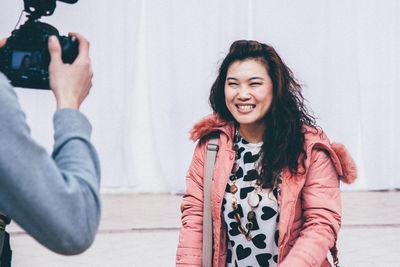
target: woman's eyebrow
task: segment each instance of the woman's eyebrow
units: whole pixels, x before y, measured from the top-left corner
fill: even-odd
[[[256,79],[260,80],[264,80],[264,78],[260,77],[259,77],[255,76],[257,77],[252,77],[247,80],[249,81],[254,80],[258,80]],[[240,81],[236,78],[232,77],[227,77],[226,81],[227,79],[227,81],[229,80]]]
[[[264,78],[260,77],[252,77],[248,79],[249,81],[257,79],[264,80]]]

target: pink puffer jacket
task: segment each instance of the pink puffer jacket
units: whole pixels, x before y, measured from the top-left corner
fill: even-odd
[[[346,183],[352,183],[357,177],[356,167],[352,159],[343,145],[335,143],[331,144],[328,138],[322,132],[306,127],[305,146],[307,157],[305,164],[305,172],[300,170],[298,175],[293,176],[286,168],[283,172],[283,182],[281,187],[279,231],[280,235],[278,243],[278,265],[282,267],[323,266],[331,266],[326,258],[329,250],[334,246],[341,223],[341,205],[339,183],[339,179]],[[233,123],[227,123],[215,115],[210,115],[196,124],[191,132],[191,140],[200,140],[195,150],[192,162],[186,177],[186,190],[183,196],[181,207],[182,215],[182,224],[176,258],[176,266],[201,266],[202,244],[203,188],[204,166],[206,155],[207,136],[212,133],[219,133],[219,149],[214,169],[214,177],[211,190],[211,204],[213,220],[213,249],[214,253],[213,262],[214,267],[225,267],[226,255],[226,231],[221,208],[227,182],[234,162],[235,154],[232,148],[233,144],[234,127]]]

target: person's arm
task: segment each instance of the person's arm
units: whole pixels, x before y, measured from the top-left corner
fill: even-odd
[[[294,245],[285,259],[280,265],[282,267],[299,266],[297,267],[316,266],[320,266],[325,259],[329,250],[335,243],[341,223],[341,204],[338,174],[328,154],[323,150],[312,150],[311,163],[307,176],[305,185],[302,191],[302,204],[304,221],[302,229],[299,236]]]
[[[85,62],[88,57],[86,51],[88,44],[81,36],[77,35],[80,45],[80,50],[77,60],[72,64],[64,64],[58,59],[61,55],[58,42],[49,45],[52,61],[50,68],[50,81],[52,89],[56,96],[58,110],[54,116],[55,140],[54,151],[51,159],[46,151],[31,138],[29,128],[25,120],[25,115],[20,107],[15,93],[4,76],[0,73],[0,208],[37,240],[46,247],[58,253],[65,254],[78,254],[88,248],[93,241],[98,227],[100,216],[100,201],[98,196],[100,179],[100,167],[96,151],[90,142],[91,126],[85,116],[76,110],[89,91],[91,84],[91,76],[90,61]],[[61,92],[57,90],[70,90],[75,93]],[[58,76],[68,75],[64,80]]]
[[[203,208],[203,185],[204,169],[205,149],[204,145],[197,144],[193,158],[186,177],[186,189],[182,199],[181,207],[182,217],[182,227],[179,236],[179,240],[176,258],[176,266],[184,267],[195,266],[201,266],[202,254]]]

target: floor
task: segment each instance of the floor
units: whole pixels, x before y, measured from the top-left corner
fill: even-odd
[[[11,234],[11,243],[13,251],[13,266],[21,266],[70,267],[99,266],[103,267],[126,266],[175,266],[175,254],[180,224],[180,213],[179,208],[181,196],[165,195],[102,195],[103,213],[100,228],[94,244],[83,254],[75,256],[64,256],[53,253],[39,244],[14,223],[7,228]],[[390,267],[400,266],[400,192],[342,192],[343,208],[343,223],[338,242],[340,267],[353,266],[373,267],[377,266]]]

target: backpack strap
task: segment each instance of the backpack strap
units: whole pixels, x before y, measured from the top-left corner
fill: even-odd
[[[203,209],[203,231],[202,254],[202,267],[211,267],[212,263],[213,239],[212,222],[211,203],[211,186],[213,178],[214,165],[219,147],[218,144],[219,138],[212,138],[207,145],[207,150],[205,168],[205,173],[203,181],[204,192]]]

